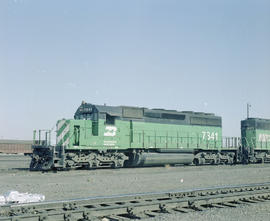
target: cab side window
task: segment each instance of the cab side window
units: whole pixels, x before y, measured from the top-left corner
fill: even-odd
[[[113,125],[115,125],[115,116],[112,116],[108,114],[106,114],[106,124]]]

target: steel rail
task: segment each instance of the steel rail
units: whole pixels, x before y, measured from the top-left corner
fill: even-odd
[[[230,186],[224,186],[196,189],[173,191],[130,194],[107,196],[103,196],[75,199],[41,202],[37,203],[15,204],[0,206],[0,221],[6,221],[23,220],[27,221],[42,220],[62,220],[69,221],[77,220],[81,221],[92,220],[121,220],[140,219],[157,216],[164,213],[175,213],[180,212],[184,213],[192,211],[199,211],[214,207],[216,208],[231,207],[235,207],[240,204],[246,204],[270,201],[270,183],[259,183],[255,184],[250,184]]]

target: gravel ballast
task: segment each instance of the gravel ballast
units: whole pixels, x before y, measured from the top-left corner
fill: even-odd
[[[93,170],[78,170],[54,172],[31,172],[27,170],[30,162],[30,158],[22,155],[0,155],[0,194],[10,190],[16,190],[20,192],[38,193],[44,194],[47,200],[57,200],[75,198],[81,198],[93,196],[101,196],[123,194],[146,192],[153,192],[175,190],[187,190],[193,188],[198,188],[218,186],[257,183],[270,182],[270,164],[252,165],[240,165],[230,166],[226,165],[218,166],[203,166],[199,167],[193,166],[141,168],[105,169]],[[148,220],[199,220],[204,217],[204,220],[254,220],[253,212],[251,208],[256,211],[260,211],[259,215],[264,214],[269,214],[265,211],[269,209],[269,205],[264,203],[251,206],[242,206],[238,208],[218,209],[213,209],[201,212],[185,214],[168,215]],[[268,220],[266,215],[262,215],[259,220]],[[231,211],[229,219],[228,218],[225,211]]]

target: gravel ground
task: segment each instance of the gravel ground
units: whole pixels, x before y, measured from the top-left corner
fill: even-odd
[[[198,221],[202,220],[213,221],[227,221],[231,220],[244,221],[269,221],[270,219],[270,203],[261,203],[259,204],[240,206],[236,208],[212,209],[199,212],[188,213],[184,214],[179,214],[179,213],[171,215],[165,215],[149,219],[145,219],[145,221],[161,221],[190,220],[194,220]]]
[[[21,192],[39,193],[44,194],[47,200],[78,198],[93,196],[98,196],[145,192],[152,192],[174,190],[180,190],[225,185],[231,185],[255,183],[266,182],[270,182],[270,165],[266,164],[260,165],[250,165],[246,166],[242,165],[230,166],[204,166],[198,167],[194,166],[172,167],[136,168],[85,170],[64,171],[55,173],[51,172],[46,173],[38,172],[28,172],[28,166],[30,162],[30,158],[22,155],[0,155],[0,194],[10,190],[17,190]],[[249,220],[260,220],[269,220],[269,204],[257,204],[252,206],[243,206],[236,209],[213,209],[201,212],[182,214],[168,215],[148,220]]]

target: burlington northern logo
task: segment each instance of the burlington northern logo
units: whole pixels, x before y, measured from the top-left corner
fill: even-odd
[[[113,126],[106,126],[105,129],[104,136],[115,136],[116,135],[117,127]]]

